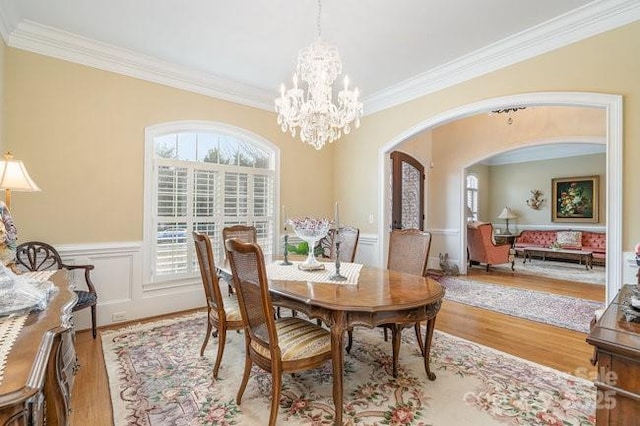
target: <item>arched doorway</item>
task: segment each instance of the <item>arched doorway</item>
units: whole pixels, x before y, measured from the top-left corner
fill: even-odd
[[[617,95],[574,92],[542,92],[515,95],[484,100],[449,110],[429,118],[401,134],[379,149],[379,218],[379,234],[381,238],[379,246],[379,263],[383,264],[388,245],[389,218],[388,203],[389,174],[387,158],[391,151],[408,138],[424,130],[461,118],[476,114],[513,106],[580,106],[602,108],[606,111],[607,128],[606,133],[607,181],[606,185],[607,245],[607,300],[611,300],[621,286],[622,280],[622,193],[620,189],[622,185],[622,97]],[[457,234],[459,252],[457,257],[463,260],[466,249],[466,219],[462,213],[462,192],[459,206],[459,226]],[[464,168],[460,167],[460,181],[464,181]]]

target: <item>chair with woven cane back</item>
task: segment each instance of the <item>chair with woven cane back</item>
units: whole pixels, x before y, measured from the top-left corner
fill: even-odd
[[[431,236],[429,232],[421,231],[418,229],[409,228],[400,230],[395,229],[390,233],[388,259],[387,269],[422,276],[426,276],[428,258],[430,250]],[[385,332],[384,337],[387,341],[387,330],[392,329],[392,340],[394,359],[396,359],[399,351],[401,333],[402,329],[409,326],[406,324],[385,324],[380,327],[383,327]],[[413,323],[417,340],[422,353],[424,346],[422,336],[420,330],[420,323]],[[348,344],[346,349],[348,353],[352,345],[352,333],[350,329],[348,336]]]
[[[204,356],[204,351],[214,328],[216,331],[213,336],[218,338],[218,348],[217,355],[213,371],[213,378],[217,379],[226,340],[226,334],[227,330],[239,330],[243,329],[244,325],[239,309],[236,298],[230,296],[225,302],[220,289],[216,266],[214,261],[212,245],[209,236],[203,233],[193,232],[193,236],[207,304],[208,318],[206,335],[200,351],[200,356]]]
[[[74,290],[78,297],[77,303],[72,310],[74,312],[91,307],[92,335],[95,340],[97,333],[96,316],[97,294],[96,290],[91,279],[90,272],[94,269],[94,265],[79,265],[63,263],[61,257],[56,249],[49,244],[38,241],[30,241],[18,245],[16,251],[16,262],[18,269],[32,271],[30,272],[39,271],[65,269],[69,271],[82,270],[84,274],[84,283],[88,289],[76,289]]]
[[[340,262],[354,262],[359,238],[359,229],[354,227],[346,226],[341,226],[338,233],[340,244]],[[321,257],[335,260],[336,256],[336,250],[335,239],[336,233],[335,229],[330,229],[327,235],[320,240],[319,244],[322,249]]]
[[[244,242],[257,243],[257,231],[255,226],[238,224],[238,225],[229,226],[222,229],[223,247],[226,240],[230,238],[237,238]],[[233,292],[233,287],[230,281],[228,284],[228,292],[230,296]],[[225,258],[228,258],[228,254],[225,247]]]
[[[332,358],[331,347],[331,337],[329,331],[307,320],[297,317],[275,318],[266,272],[264,257],[260,246],[254,243],[244,243],[237,239],[227,239],[226,243],[235,289],[237,294],[242,315],[245,320],[245,359],[244,374],[237,395],[236,401],[239,406],[249,378],[253,363],[271,374],[272,378],[271,411],[270,409],[269,425],[275,425],[278,413],[283,373],[293,373],[317,368]]]

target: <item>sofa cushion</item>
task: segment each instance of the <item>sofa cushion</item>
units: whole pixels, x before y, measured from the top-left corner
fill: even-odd
[[[556,234],[556,241],[562,248],[573,249],[582,249],[582,231],[558,231]]]

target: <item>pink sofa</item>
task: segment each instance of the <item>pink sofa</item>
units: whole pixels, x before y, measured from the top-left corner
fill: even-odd
[[[523,255],[523,248],[529,246],[548,247],[557,241],[557,232],[568,231],[566,230],[525,230],[515,239],[514,247],[518,255]],[[589,250],[593,252],[593,262],[604,266],[606,257],[606,233],[602,232],[584,231],[576,231],[581,233],[581,244],[574,246],[564,246],[564,248]],[[551,255],[546,257],[553,257]]]

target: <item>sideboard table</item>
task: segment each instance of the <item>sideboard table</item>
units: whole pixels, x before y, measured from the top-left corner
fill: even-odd
[[[587,342],[596,347],[596,355],[598,376],[595,382],[597,390],[596,407],[596,422],[597,426],[606,425],[637,425],[640,418],[640,323],[626,321],[624,311],[629,305],[631,296],[637,285],[625,285],[605,311],[592,329],[587,338]]]
[[[4,376],[0,385],[0,426],[67,425],[70,406],[70,397],[76,365],[76,356],[74,344],[74,329],[72,323],[72,309],[78,297],[70,287],[66,271],[60,269],[49,279],[58,287],[58,292],[53,295],[46,309],[28,314],[27,318],[7,356]]]

